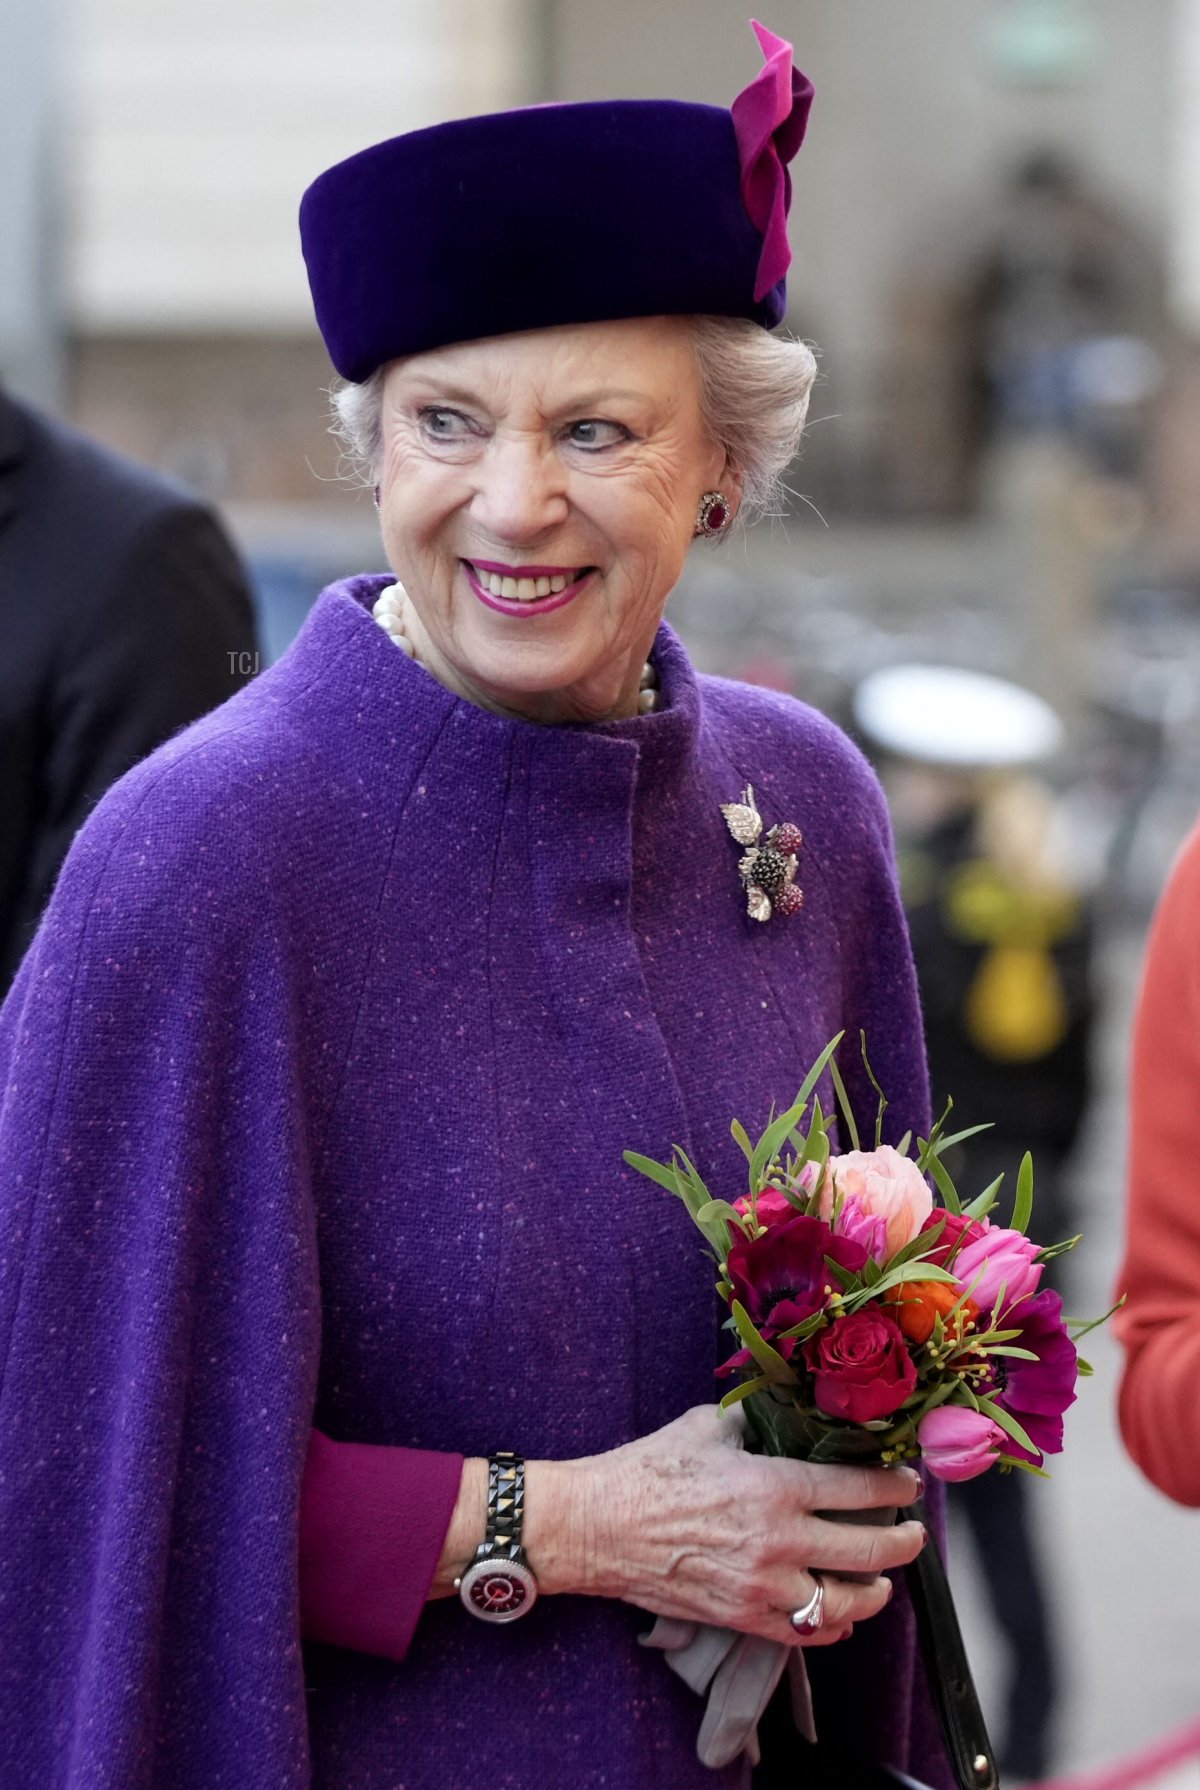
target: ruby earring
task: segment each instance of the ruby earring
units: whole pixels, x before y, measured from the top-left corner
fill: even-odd
[[[694,536],[716,537],[724,533],[730,525],[732,514],[728,500],[722,491],[711,491],[704,494],[700,499]]]

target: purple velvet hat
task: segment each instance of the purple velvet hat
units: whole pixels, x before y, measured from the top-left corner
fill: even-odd
[[[791,45],[754,23],[766,64],[729,109],[668,100],[553,104],[450,122],[390,139],[337,164],[313,181],[300,203],[301,238],[317,319],[334,366],[343,377],[359,383],[386,361],[453,342],[566,323],[688,312],[740,316],[772,328],[784,316],[791,181],[786,167],[802,143],[814,89],[792,65]]]

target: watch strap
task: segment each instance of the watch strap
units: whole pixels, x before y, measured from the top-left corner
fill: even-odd
[[[525,1463],[522,1457],[510,1451],[502,1451],[488,1455],[488,1476],[485,1539],[478,1551],[480,1557],[487,1555],[517,1559],[522,1553],[525,1492]]]

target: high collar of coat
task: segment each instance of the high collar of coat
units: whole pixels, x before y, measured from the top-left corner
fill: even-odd
[[[426,669],[400,651],[374,620],[370,610],[384,587],[394,581],[392,574],[364,574],[334,583],[321,593],[289,655],[298,675],[327,681],[334,658],[369,656],[371,667],[370,721],[364,712],[363,722],[394,738],[446,727],[461,740],[465,735],[482,754],[518,739],[538,758],[551,753],[565,770],[572,765],[585,775],[588,767],[625,760],[639,782],[682,774],[697,748],[702,713],[698,677],[680,640],[668,623],[661,623],[650,655],[659,679],[659,706],[649,714],[600,723],[551,726],[494,714],[445,689]]]

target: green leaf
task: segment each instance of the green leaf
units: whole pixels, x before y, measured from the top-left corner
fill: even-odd
[[[993,1421],[1022,1448],[1035,1455],[1041,1453],[1015,1418],[990,1398],[983,1396],[977,1396],[978,1409]]]
[[[856,1309],[869,1300],[875,1300],[885,1292],[907,1280],[913,1280],[954,1282],[955,1276],[947,1271],[932,1264],[921,1264],[919,1275],[914,1272],[911,1264],[903,1264],[898,1267],[890,1265],[885,1269],[879,1282],[847,1299],[847,1309]]]
[[[742,1215],[728,1202],[718,1199],[709,1201],[697,1211],[695,1215],[698,1222],[706,1224],[716,1219],[724,1219],[726,1223],[735,1225],[741,1230],[743,1222]]]
[[[953,1379],[947,1379],[938,1383],[932,1390],[920,1389],[907,1400],[902,1408],[910,1412],[910,1419],[914,1425],[929,1411],[953,1399],[960,1392],[960,1383]]]
[[[705,1203],[711,1198],[705,1183],[685,1152],[680,1146],[676,1145],[674,1149],[677,1162],[682,1168],[685,1177],[699,1199],[701,1204]]]
[[[637,1171],[678,1197],[685,1199],[675,1169],[659,1163],[632,1151],[626,1150],[623,1154],[625,1162]]]
[[[1050,1479],[1051,1475],[1042,1468],[1020,1458],[1005,1455],[1001,1453],[997,1457],[997,1466],[1002,1469],[1009,1470],[1018,1470],[1044,1480]]]
[[[867,1287],[877,1287],[882,1279],[882,1270],[873,1257],[868,1256],[863,1266],[862,1277]]]
[[[753,1147],[744,1126],[735,1118],[731,1124],[731,1133],[748,1162],[753,1158]]]
[[[810,1133],[797,1166],[797,1170],[810,1161],[816,1162],[820,1167],[828,1160],[831,1153],[828,1138],[824,1131],[814,1127]]]
[[[863,1066],[869,1082],[878,1097],[878,1103],[875,1130],[875,1149],[881,1148],[884,1117],[889,1103],[874,1073],[869,1060],[865,1030],[860,1030],[860,1047]]]
[[[1037,1262],[1046,1263],[1076,1248],[1082,1240],[1082,1232],[1070,1238],[1053,1245],[1046,1246],[1039,1250],[1034,1258]]]
[[[973,1220],[980,1220],[989,1214],[996,1204],[996,1198],[1005,1178],[1002,1173],[975,1199],[963,1208],[964,1215]]]
[[[919,1140],[920,1148],[917,1165],[922,1173],[926,1173],[930,1158],[937,1153],[944,1130],[954,1103],[952,1099],[948,1099],[944,1110],[933,1126],[928,1140]]]
[[[730,1308],[739,1337],[748,1349],[765,1377],[773,1384],[796,1384],[796,1375],[785,1360],[761,1335],[740,1302],[735,1300]]]
[[[1066,1327],[1072,1340],[1076,1342],[1107,1322],[1124,1306],[1127,1300],[1127,1294],[1123,1294],[1119,1300],[1101,1317],[1089,1321],[1066,1319]]]
[[[719,1402],[722,1409],[727,1410],[743,1399],[767,1388],[770,1383],[764,1374],[740,1383],[725,1394]]]
[[[897,1153],[902,1156],[907,1157],[913,1141],[913,1134],[911,1130],[907,1130],[903,1135],[896,1146]]]
[[[1036,1361],[1041,1358],[1034,1352],[1017,1346],[1004,1344],[990,1346],[986,1351],[990,1355],[997,1355],[1026,1360]],[[978,1347],[976,1340],[972,1336],[970,1348],[974,1349]]]
[[[1080,1377],[1092,1377],[1095,1371],[1093,1366],[1081,1357],[1077,1357],[1077,1372]]]
[[[937,1249],[946,1227],[946,1220],[944,1215],[926,1231],[920,1232],[890,1258],[888,1266],[893,1268],[906,1263],[915,1262],[919,1263],[921,1258]],[[921,1278],[918,1273],[911,1278]]]
[[[1023,1235],[1026,1231],[1032,1215],[1034,1168],[1031,1154],[1027,1151],[1023,1157],[1018,1175],[1011,1228]]]
[[[932,1176],[941,1195],[943,1204],[947,1211],[955,1215],[961,1214],[962,1207],[952,1179],[947,1171],[936,1155],[926,1155],[925,1160],[927,1169]]]
[[[827,1271],[844,1293],[848,1291],[858,1292],[860,1288],[857,1274],[838,1263],[832,1258],[827,1256],[824,1261]],[[876,1287],[881,1283],[877,1282]]]
[[[779,1333],[780,1339],[793,1339],[799,1342],[806,1340],[826,1325],[824,1312],[818,1312],[794,1326]]]
[[[769,1124],[754,1147],[750,1162],[750,1187],[755,1188],[761,1183],[767,1168],[779,1149],[802,1118],[814,1089],[844,1035],[840,1033],[826,1047],[807,1074],[791,1107]]]
[[[994,1122],[986,1122],[966,1128],[948,1136],[942,1136],[937,1139],[936,1148],[939,1153],[965,1142],[975,1136],[994,1128]]]
[[[857,1126],[844,1083],[835,1056],[830,1061],[830,1071],[839,1108],[845,1123],[851,1149],[858,1151],[861,1147]]]

